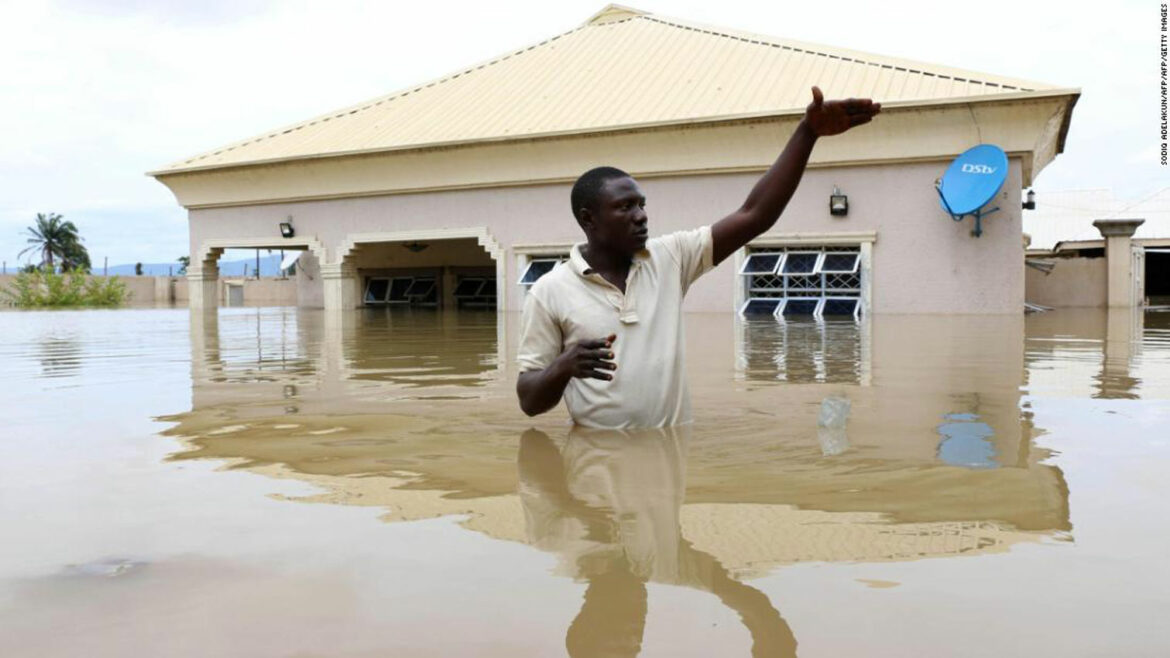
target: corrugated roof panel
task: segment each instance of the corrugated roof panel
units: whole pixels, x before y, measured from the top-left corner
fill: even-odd
[[[534,45],[425,84],[344,109],[179,162],[156,173],[304,157],[418,147],[425,145],[619,128],[626,126],[799,110],[811,101],[810,86],[819,85],[827,98],[870,97],[878,101],[931,100],[1058,87],[1038,83],[825,46],[715,28],[610,6],[587,24]]]
[[[769,81],[768,75],[773,66],[770,65],[776,60],[768,56],[766,49],[756,46],[747,51],[739,63],[743,68],[745,73],[743,84],[728,95],[727,103],[732,107],[744,108],[745,112],[751,112],[760,106],[759,100],[760,88]]]

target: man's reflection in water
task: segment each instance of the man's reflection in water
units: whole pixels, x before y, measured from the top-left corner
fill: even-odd
[[[522,434],[519,451],[520,498],[524,509],[529,541],[538,548],[559,554],[563,574],[589,582],[581,610],[568,629],[566,643],[570,656],[635,656],[640,652],[647,611],[646,582],[687,586],[711,592],[741,617],[753,640],[753,656],[796,656],[796,641],[790,629],[765,594],[732,578],[716,558],[697,550],[682,537],[679,513],[684,494],[684,463],[690,425],[647,430],[602,430],[573,426],[561,447],[540,430],[531,429]]]

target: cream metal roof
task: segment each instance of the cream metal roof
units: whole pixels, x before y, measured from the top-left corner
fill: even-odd
[[[725,120],[802,112],[810,98],[810,87],[817,83],[828,97],[871,97],[887,106],[932,104],[960,99],[979,100],[1076,92],[1053,85],[695,24],[610,4],[578,28],[454,74],[171,164],[151,175],[300,159],[534,137],[617,130],[688,122]]]

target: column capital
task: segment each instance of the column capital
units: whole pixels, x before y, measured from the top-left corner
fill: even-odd
[[[218,280],[218,268],[203,268],[189,267],[185,277],[189,282],[214,281]]]
[[[322,279],[345,279],[354,277],[357,270],[348,264],[322,264],[320,267],[320,275]]]
[[[1146,219],[1101,219],[1093,221],[1093,224],[1100,232],[1103,237],[1132,237],[1138,227],[1144,223]]]

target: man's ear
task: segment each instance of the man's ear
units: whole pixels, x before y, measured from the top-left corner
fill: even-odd
[[[587,207],[583,207],[577,211],[577,220],[580,227],[588,234],[592,232],[594,228],[594,217],[591,211]]]

